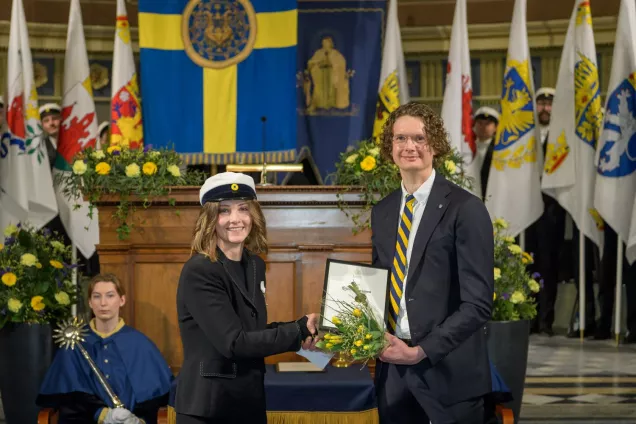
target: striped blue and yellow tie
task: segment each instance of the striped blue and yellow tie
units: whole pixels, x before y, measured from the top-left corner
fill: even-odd
[[[388,329],[391,334],[395,333],[399,312],[401,298],[403,294],[404,281],[407,273],[407,260],[406,256],[407,252],[410,231],[411,229],[415,199],[413,195],[410,194],[406,196],[406,200],[399,225],[394,258],[391,269],[390,306],[388,322]]]

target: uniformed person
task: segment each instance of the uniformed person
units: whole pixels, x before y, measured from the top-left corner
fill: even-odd
[[[494,145],[494,140],[500,115],[493,107],[483,106],[476,111],[474,117],[474,131],[476,136],[477,152],[474,160],[476,161],[476,168],[480,170],[480,177],[482,197],[485,201],[486,192]]]
[[[99,146],[103,149],[105,149],[109,144],[110,129],[110,125],[109,121],[104,121],[99,125],[98,130],[98,136]]]
[[[209,177],[200,190],[201,211],[195,226],[192,244],[192,256],[182,269],[177,291],[177,308],[184,358],[177,385],[175,403],[178,424],[231,422],[242,423],[267,423],[264,386],[264,357],[276,354],[316,348],[318,314],[310,314],[292,322],[268,324],[265,297],[265,263],[258,255],[267,251],[266,226],[264,217],[256,198],[254,180],[245,174],[226,172]]]
[[[61,107],[55,103],[47,103],[40,107],[39,112],[43,131],[42,134],[42,141],[46,147],[51,169],[54,167],[57,154],[58,139],[61,120]]]
[[[534,263],[528,268],[533,272],[538,272],[543,282],[543,287],[538,296],[538,313],[533,328],[533,332],[540,332],[550,336],[554,334],[552,327],[554,320],[554,311],[559,279],[559,258],[564,239],[565,229],[565,211],[555,199],[542,193],[544,205],[544,211],[541,217],[526,230],[526,243],[525,250],[532,253],[534,257]],[[536,106],[540,132],[544,162],[545,157],[552,106],[555,90],[549,87],[541,87],[536,94]]]

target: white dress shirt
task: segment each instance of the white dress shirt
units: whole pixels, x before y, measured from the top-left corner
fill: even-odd
[[[436,174],[434,169],[428,179],[413,193],[415,200],[413,215],[406,254],[406,262],[407,262],[400,303],[400,308],[397,322],[395,335],[399,338],[406,339],[411,339],[410,331],[406,306],[406,290],[407,280],[412,251],[418,228],[430,194]],[[409,193],[406,191],[403,181],[401,185],[402,191],[402,199],[400,207],[400,221],[405,203],[406,197]]]

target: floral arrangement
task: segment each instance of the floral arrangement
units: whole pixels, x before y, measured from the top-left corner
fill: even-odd
[[[371,139],[370,139],[359,142],[357,146],[340,154],[340,158],[336,165],[336,171],[328,177],[337,185],[346,187],[345,191],[362,188],[361,200],[363,204],[362,210],[351,211],[343,198],[344,192],[338,193],[338,207],[354,222],[354,232],[356,233],[370,227],[370,210],[379,200],[400,187],[401,180],[397,166],[391,161],[384,159],[380,153],[380,147]],[[444,159],[443,165],[435,171],[456,184],[468,190],[472,189],[472,179],[466,175],[462,158],[458,151],[454,150]]]
[[[127,239],[135,223],[127,218],[134,213],[135,209],[128,200],[130,195],[139,196],[143,201],[143,208],[150,207],[153,197],[168,195],[172,186],[200,186],[205,176],[200,172],[182,172],[180,155],[174,151],[166,149],[152,150],[149,145],[144,148],[128,148],[117,145],[111,145],[105,150],[96,150],[90,147],[81,152],[74,160],[72,171],[59,175],[65,188],[64,194],[73,199],[84,196],[89,202],[89,215],[92,219],[95,202],[104,194],[120,194],[120,202],[114,216],[119,222],[117,230],[120,239]],[[174,205],[174,198],[169,201]]]
[[[355,361],[361,361],[365,363],[369,360],[377,357],[387,345],[384,337],[385,327],[383,322],[378,320],[368,302],[365,294],[360,291],[356,283],[352,282],[347,288],[355,294],[353,302],[334,301],[338,304],[337,314],[329,321],[336,326],[337,331],[325,334],[316,346],[326,352],[339,353],[351,358]]]
[[[530,275],[526,266],[533,263],[533,256],[523,251],[519,245],[515,244],[515,238],[507,235],[505,231],[508,227],[508,223],[500,217],[493,222],[494,234],[494,275],[495,283],[494,302],[492,312],[492,321],[501,321],[530,320],[536,316],[537,311],[534,296],[540,291],[543,281],[537,281],[538,273]]]
[[[70,317],[72,305],[76,304],[78,299],[78,290],[71,280],[72,271],[78,265],[71,262],[71,247],[63,245],[62,238],[52,234],[50,230],[44,229],[37,231],[30,227],[9,225],[4,231],[4,244],[0,244],[0,329],[9,322],[20,323],[51,323]]]

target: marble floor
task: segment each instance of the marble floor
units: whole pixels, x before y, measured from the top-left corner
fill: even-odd
[[[618,345],[613,341],[602,341],[571,339],[560,336],[549,337],[541,335],[532,335],[531,339],[525,388],[520,422],[525,424],[561,422],[594,423],[636,423],[636,345]]]

